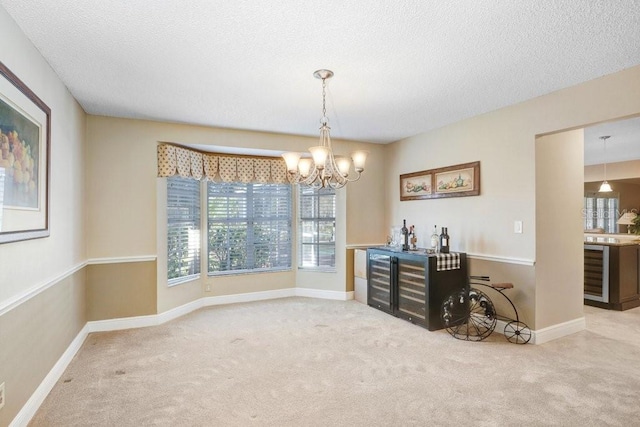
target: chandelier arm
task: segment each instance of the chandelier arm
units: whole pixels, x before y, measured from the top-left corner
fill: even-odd
[[[346,181],[345,183],[339,184],[340,183],[335,183],[329,184],[329,187],[335,190],[337,189],[344,188],[342,187],[346,186]]]

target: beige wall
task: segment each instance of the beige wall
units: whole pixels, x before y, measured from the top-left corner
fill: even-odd
[[[587,125],[640,114],[640,67],[634,67],[620,72],[495,111],[465,120],[391,144],[386,147],[387,169],[385,227],[400,224],[403,218],[418,228],[418,238],[435,225],[449,227],[453,249],[476,254],[536,262],[538,243],[542,246],[558,238],[551,230],[536,232],[536,207],[541,201],[536,201],[536,136],[559,131],[581,128]],[[481,196],[473,197],[399,202],[399,174],[468,162],[476,160],[481,161]],[[527,313],[536,313],[532,327],[539,328],[575,318],[573,307],[566,314],[558,316],[548,310],[564,312],[563,301],[555,301],[553,293],[545,292],[538,297],[537,283],[550,273],[544,264],[535,266],[536,284],[531,283],[529,274],[514,278],[515,287],[521,287],[528,300],[519,300],[519,306]],[[523,220],[523,234],[513,234],[513,220]],[[562,159],[563,164],[579,162],[583,166],[581,153],[578,157]],[[563,276],[575,270],[576,266],[567,266],[567,271],[554,270]],[[554,152],[540,153],[540,162],[548,162],[543,156],[554,156]],[[582,173],[580,175],[578,194],[582,194]]]
[[[536,145],[536,249],[535,322],[536,328],[543,328],[583,317],[584,270],[583,265],[584,252],[582,223],[584,158],[584,131],[580,129],[537,138]]]
[[[628,183],[619,183],[615,182],[612,184],[614,187],[614,191],[618,191],[620,194],[620,212],[628,211],[637,213],[640,212],[640,185]],[[619,232],[626,233],[627,231],[627,225],[621,226]]]
[[[94,258],[149,255],[156,253],[156,146],[158,141],[278,151],[304,151],[316,143],[318,138],[204,127],[95,116],[89,116],[87,128],[88,147],[87,152],[87,208],[88,258]],[[347,217],[346,240],[348,244],[381,240],[385,229],[380,229],[384,200],[379,190],[384,184],[383,175],[379,172],[384,170],[384,146],[347,141],[334,140],[337,154],[347,153],[361,147],[370,151],[365,174],[359,182],[352,184],[354,189],[347,200]]]
[[[4,10],[0,8],[0,60],[51,108],[51,124],[50,237],[0,245],[0,258],[2,262],[0,269],[0,303],[18,295],[30,288],[46,283],[75,267],[85,259],[83,194],[84,180],[84,145],[85,119],[83,111],[53,71]]]
[[[95,116],[89,116],[87,120],[87,195],[87,249],[89,258],[107,258],[157,256],[157,309],[160,313],[205,296],[223,295],[279,289],[299,286],[327,290],[346,291],[346,245],[382,241],[385,232],[382,226],[384,193],[379,190],[384,187],[384,146],[335,139],[334,146],[338,154],[347,153],[361,147],[370,151],[365,174],[361,180],[342,190],[339,208],[343,210],[337,223],[339,237],[337,273],[322,274],[320,281],[315,273],[296,271],[261,275],[243,275],[207,278],[205,273],[201,279],[170,287],[166,283],[166,181],[156,177],[156,146],[159,141],[183,144],[194,144],[276,151],[303,151],[317,143],[317,138],[213,128]]]
[[[85,274],[82,270],[72,274],[86,260],[84,230],[84,155],[85,114],[51,68],[4,10],[0,7],[0,61],[22,80],[51,110],[51,121],[50,237],[0,245],[0,383],[5,382],[6,404],[0,411],[0,425],[8,425],[67,348],[86,322],[84,299]],[[25,300],[19,306],[14,303]]]
[[[632,160],[623,162],[607,163],[607,179],[612,180],[632,178],[636,178],[640,177],[640,160]],[[604,172],[602,163],[597,165],[589,165],[584,167],[585,182],[603,181]]]
[[[512,283],[516,286],[511,290],[506,291],[505,294],[511,299],[518,309],[519,319],[531,328],[533,327],[535,316],[534,305],[527,303],[535,299],[535,268],[532,266],[513,264],[488,260],[476,259],[468,259],[469,274],[473,276],[490,276],[493,283]],[[495,291],[490,290],[485,287],[475,285],[475,287],[488,294],[495,306],[498,313],[507,317],[515,319],[515,314],[512,308],[506,300]],[[485,283],[480,280],[479,283]]]

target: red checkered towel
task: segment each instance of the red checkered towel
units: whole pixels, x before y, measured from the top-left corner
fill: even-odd
[[[437,260],[436,271],[444,271],[451,270],[460,269],[460,253],[436,253]]]

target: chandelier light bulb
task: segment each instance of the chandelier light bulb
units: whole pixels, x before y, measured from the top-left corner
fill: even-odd
[[[364,171],[367,155],[368,157],[368,151],[360,150],[351,153],[351,157],[353,161],[355,170],[358,172],[360,172]]]
[[[335,159],[337,165],[340,173],[343,177],[347,177],[348,176],[351,164],[351,160],[349,158],[342,156],[336,156]]]
[[[316,146],[314,147],[310,147],[309,150],[313,158],[315,165],[318,170],[323,170],[325,167],[327,158],[331,154],[328,148],[324,146]]]
[[[298,169],[298,163],[300,159],[301,155],[298,153],[293,152],[283,153],[282,155],[285,161],[287,169],[290,173],[295,173]]]
[[[308,177],[310,174],[311,169],[312,165],[312,159],[310,158],[301,158],[299,162],[298,163],[298,170],[301,176],[304,178]]]

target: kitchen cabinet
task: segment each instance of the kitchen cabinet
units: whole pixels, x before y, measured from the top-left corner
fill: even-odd
[[[431,330],[437,330],[443,328],[440,318],[440,307],[446,296],[467,286],[468,279],[466,253],[460,253],[460,268],[449,270],[437,271],[437,255],[415,252],[404,252],[390,248],[371,248],[367,250],[368,288],[368,305]]]

